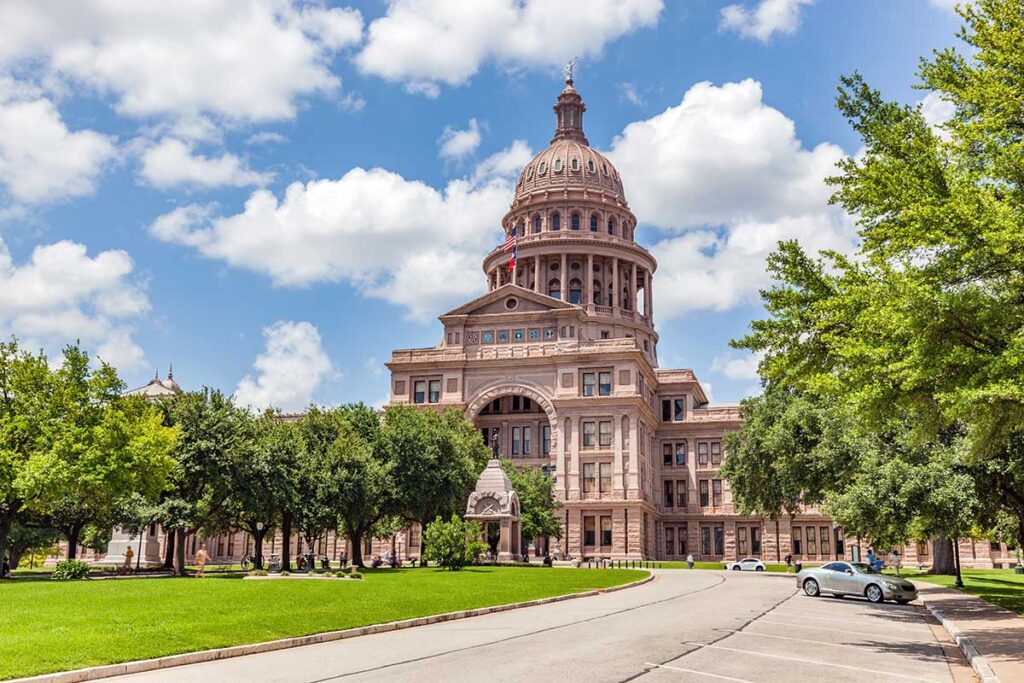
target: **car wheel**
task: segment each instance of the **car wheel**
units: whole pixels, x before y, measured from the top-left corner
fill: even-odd
[[[910,599],[897,599],[896,602],[900,605],[905,605],[912,601],[908,600]]]
[[[734,565],[732,568],[733,571],[740,571],[741,569],[742,568],[738,565]]]
[[[764,571],[764,567],[759,566],[755,568],[755,571],[760,572]]]
[[[881,588],[876,585],[872,584],[866,588],[865,593],[866,598],[872,603],[878,604],[884,602],[884,595]]]
[[[804,582],[803,587],[805,594],[811,597],[818,597],[820,594],[820,588],[818,582],[813,579],[808,579]]]

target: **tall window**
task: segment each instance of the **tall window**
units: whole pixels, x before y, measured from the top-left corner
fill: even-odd
[[[676,480],[676,487],[677,507],[684,508],[687,506],[687,480]]]
[[[674,507],[675,498],[674,495],[674,482],[670,480],[666,480],[663,482],[664,494],[664,505],[667,507]]]
[[[592,303],[600,306],[601,298],[601,285],[600,281],[595,279],[593,282]]]
[[[612,482],[611,463],[605,462],[599,464],[599,491],[602,493],[610,493],[612,488]]]
[[[673,465],[673,445],[669,443],[663,444],[663,466],[667,467]]]
[[[714,479],[712,481],[713,507],[719,507],[722,505],[722,479]]]
[[[429,380],[429,394],[428,399],[430,403],[439,403],[441,395],[441,380]]]
[[[663,422],[680,422],[685,420],[685,398],[681,397],[662,399],[662,405],[661,416]]]
[[[607,232],[610,236],[615,234],[615,226],[613,218],[609,218],[607,222]]]
[[[821,555],[826,557],[830,555],[829,532],[829,527],[820,527],[819,530],[820,547]]]
[[[596,490],[596,463],[583,463],[583,492],[586,494],[593,494]]]
[[[751,554],[758,555],[762,552],[761,541],[761,531],[760,527],[751,527],[750,531],[751,547]]]
[[[533,233],[540,233],[542,228],[542,219],[539,215],[534,217],[533,226]]]
[[[736,531],[737,533],[737,550],[738,554],[741,558],[747,554],[747,527],[738,527]]]
[[[598,377],[599,381],[599,395],[604,396],[610,396],[612,393],[612,372],[600,372]]]
[[[417,404],[422,404],[426,402],[427,381],[421,380],[417,380],[414,383],[413,402]]]
[[[698,465],[703,466],[707,466],[709,461],[708,450],[708,442],[698,442]]]
[[[596,519],[592,516],[585,516],[583,520],[584,524],[584,546],[596,546]]]
[[[521,427],[512,427],[512,455],[515,456],[519,455],[521,451],[522,429]]]
[[[576,230],[577,232],[580,228],[580,215],[577,213],[571,213],[571,230]]]
[[[678,466],[686,466],[687,448],[687,443],[684,441],[675,444],[675,464]]]
[[[675,536],[673,527],[666,527],[665,532],[665,554],[671,556],[675,554]]]
[[[596,388],[596,373],[592,372],[585,372],[582,376],[582,386],[583,396],[594,396]]]
[[[596,444],[596,422],[582,422],[583,430],[583,437],[582,446],[585,448],[593,448]]]
[[[531,453],[532,428],[528,426],[524,426],[522,429],[523,447],[522,452],[524,456],[529,456]]]
[[[711,528],[707,526],[701,527],[701,553],[705,556],[710,556],[712,548],[711,545]]]
[[[604,547],[610,547],[612,544],[612,520],[611,516],[603,516],[600,518],[601,532],[601,545]]]
[[[715,545],[714,547],[715,555],[724,555],[724,527],[720,525],[713,526],[714,534],[714,541]]]
[[[582,289],[583,285],[582,281],[576,278],[570,279],[569,288],[569,303],[575,304],[579,304],[583,303],[582,298]]]
[[[800,527],[793,527],[792,532],[792,554],[799,556],[803,554],[802,539],[802,531]]]
[[[556,213],[552,214],[551,219],[551,231],[560,231],[560,214],[556,212]]]
[[[542,427],[542,455],[550,455],[551,439],[551,427],[547,425]]]
[[[612,446],[612,425],[611,421],[601,421],[599,424],[599,446],[606,448]]]
[[[590,218],[590,232],[598,232],[598,218],[596,214],[592,214]]]
[[[722,459],[721,442],[711,442],[710,446],[711,454],[711,465],[716,466],[721,465]]]
[[[554,278],[549,281],[548,286],[548,295],[553,298],[557,299],[561,299],[561,286],[559,278]]]
[[[707,507],[709,504],[709,484],[707,479],[703,479],[699,481],[699,503],[701,507]]]
[[[807,526],[805,529],[807,549],[807,554],[812,556],[817,554],[815,526]]]

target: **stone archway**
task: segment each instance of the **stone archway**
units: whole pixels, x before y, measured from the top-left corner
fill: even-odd
[[[496,399],[508,396],[516,396],[528,398],[535,402],[542,410],[546,414],[548,422],[551,427],[551,454],[557,453],[559,428],[557,413],[551,400],[542,390],[537,387],[526,384],[502,381],[487,386],[479,390],[468,403],[464,413],[466,418],[471,421],[475,421],[485,406],[489,405]]]

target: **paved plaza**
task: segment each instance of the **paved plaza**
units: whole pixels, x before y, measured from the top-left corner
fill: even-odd
[[[111,679],[121,682],[230,682],[325,683],[332,681],[531,681],[821,681],[971,681],[971,672],[953,645],[936,640],[945,636],[917,606],[875,605],[856,599],[809,598],[798,592],[790,576],[702,571],[666,570],[657,572],[656,580],[638,588],[486,616],[269,653]]]

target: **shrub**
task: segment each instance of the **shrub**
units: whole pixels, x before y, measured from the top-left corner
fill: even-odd
[[[87,578],[90,570],[89,565],[77,560],[69,559],[58,563],[51,575],[51,579],[56,580],[78,580]]]
[[[250,576],[267,576],[269,571],[261,569],[256,569],[258,570],[253,570],[247,573]]]
[[[480,525],[475,522],[463,520],[454,514],[447,522],[438,517],[424,530],[423,541],[426,546],[425,559],[434,561],[452,571],[456,571],[471,563],[487,548],[481,540],[482,532]]]
[[[338,570],[334,572],[334,576],[338,577],[339,578],[345,578],[347,572],[346,572],[342,570]]]
[[[286,570],[282,571],[280,573],[281,576],[289,576],[290,574],[290,572]]]
[[[357,571],[353,571],[349,574],[349,578],[354,579],[362,579],[363,575]]]

